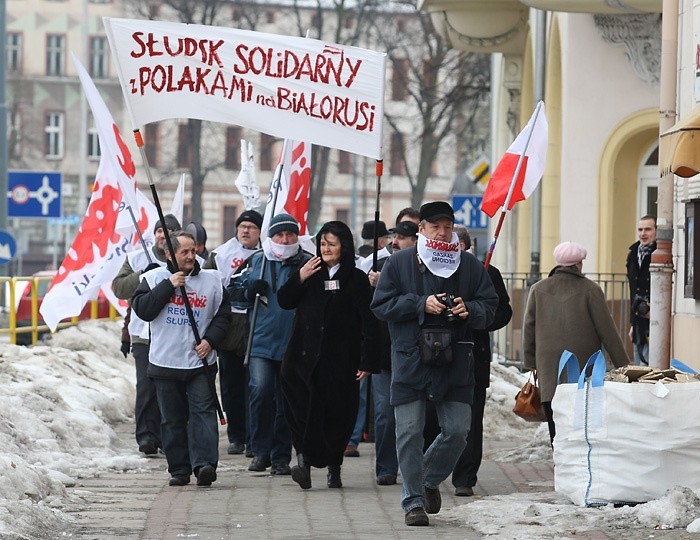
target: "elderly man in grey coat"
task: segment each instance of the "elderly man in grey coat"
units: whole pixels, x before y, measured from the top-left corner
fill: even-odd
[[[592,354],[603,346],[616,368],[629,364],[629,360],[608,308],[602,289],[582,274],[583,261],[588,253],[582,245],[572,242],[563,242],[554,249],[554,257],[557,265],[550,272],[548,277],[532,286],[528,298],[523,331],[524,337],[524,364],[528,369],[536,368],[540,390],[540,397],[549,426],[550,438],[553,443],[555,432],[551,403],[558,381],[558,363],[563,351],[568,350],[575,354],[582,368]]]
[[[401,505],[405,513],[406,526],[425,526],[430,523],[426,513],[438,513],[442,504],[438,486],[451,472],[465,445],[469,429],[474,382],[471,329],[484,329],[492,322],[499,299],[484,267],[469,253],[461,251],[454,228],[454,214],[450,204],[441,201],[424,204],[420,210],[420,222],[417,246],[394,253],[383,267],[371,306],[377,317],[388,322],[392,344],[391,353],[392,358],[391,403],[395,408],[398,459],[403,482]],[[434,401],[442,430],[428,449],[423,453],[423,434],[427,398]]]

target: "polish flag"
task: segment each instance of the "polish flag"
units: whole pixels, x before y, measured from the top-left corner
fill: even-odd
[[[481,208],[483,212],[493,218],[499,208],[505,206],[511,186],[515,182],[507,209],[511,210],[516,202],[527,199],[537,187],[544,172],[545,168],[548,139],[548,127],[544,107],[544,102],[540,101],[528,123],[508,149],[491,176],[484,194]],[[515,177],[516,169],[521,156],[524,157],[516,180]]]

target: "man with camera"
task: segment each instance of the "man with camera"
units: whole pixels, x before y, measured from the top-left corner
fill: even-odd
[[[454,211],[448,203],[440,201],[425,204],[421,207],[417,247],[394,252],[383,267],[372,304],[373,311],[378,318],[388,322],[392,345],[391,403],[395,408],[397,431],[397,450],[403,485],[401,504],[405,514],[405,523],[410,526],[425,526],[429,524],[427,513],[438,513],[441,506],[439,485],[451,472],[465,445],[469,428],[474,385],[471,329],[483,329],[492,322],[498,301],[498,297],[485,269],[472,254],[460,250],[459,242],[454,232]],[[423,431],[425,420],[426,398],[434,402],[442,430],[430,447],[423,453]]]
[[[647,215],[641,218],[638,224],[638,241],[631,246],[627,257],[626,266],[630,289],[631,309],[630,319],[631,325],[629,333],[630,338],[634,344],[634,351],[635,365],[649,365],[648,353],[650,297],[650,270],[651,254],[656,248],[656,216]]]

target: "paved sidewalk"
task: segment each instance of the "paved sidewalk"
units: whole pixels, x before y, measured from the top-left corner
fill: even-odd
[[[190,538],[201,540],[216,540],[238,538],[249,540],[262,539],[376,539],[379,535],[396,539],[434,538],[471,540],[481,538],[475,531],[437,516],[430,516],[431,527],[406,527],[399,503],[401,486],[376,486],[374,472],[374,445],[360,444],[361,458],[346,458],[342,472],[344,487],[340,489],[327,489],[324,470],[312,469],[313,489],[304,492],[288,476],[278,477],[246,471],[250,458],[226,455],[225,436],[222,432],[221,458],[217,480],[211,488],[198,488],[194,483],[184,487],[169,487],[165,459],[161,457],[152,459],[153,471],[134,473],[113,473],[96,478],[79,480],[73,491],[86,501],[85,508],[75,513],[76,529],[72,538],[101,540],[113,538],[147,540]],[[552,468],[550,463],[528,464],[499,464],[485,460],[479,475],[480,480],[475,490],[476,496],[514,493],[518,491],[552,491]],[[444,509],[467,503],[475,498],[454,497],[454,488],[447,481],[441,488]],[[131,446],[133,425],[121,425],[117,431],[126,446]]]

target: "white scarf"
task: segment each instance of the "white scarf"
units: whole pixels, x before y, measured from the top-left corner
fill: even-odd
[[[452,237],[450,242],[435,240],[430,240],[420,233],[418,235],[417,248],[418,254],[423,262],[431,273],[440,277],[447,278],[451,276],[458,268],[460,263],[460,245],[457,234],[453,233]]]
[[[275,243],[268,237],[263,241],[262,246],[266,258],[271,261],[283,261],[297,254],[299,250],[299,242],[288,245],[283,245]]]

